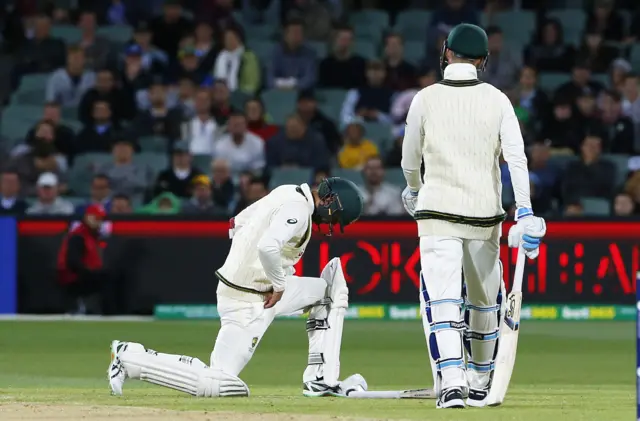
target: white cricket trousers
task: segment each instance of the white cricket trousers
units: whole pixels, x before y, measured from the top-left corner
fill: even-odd
[[[424,326],[437,388],[441,391],[453,387],[468,387],[481,390],[488,386],[493,368],[498,336],[499,321],[502,298],[502,269],[499,257],[499,229],[496,233],[489,241],[473,240],[444,236],[420,236],[420,243],[422,274],[420,299]],[[464,302],[464,315],[461,309]]]
[[[261,339],[275,317],[279,315],[287,315],[296,313],[326,297],[327,282],[323,278],[300,277],[290,276],[287,280],[285,291],[280,301],[272,309],[264,309],[264,302],[246,302],[218,294],[217,308],[221,319],[221,328],[219,332],[211,355],[210,366],[221,370],[237,377],[250,360]]]

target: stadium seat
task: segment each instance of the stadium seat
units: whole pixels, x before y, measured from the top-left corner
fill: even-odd
[[[131,40],[133,36],[133,32],[132,27],[128,26],[118,25],[114,25],[110,26],[103,26],[98,28],[97,34],[106,38],[112,42],[118,44],[124,45]]]
[[[231,93],[230,101],[232,106],[233,107],[239,110],[244,110],[245,103],[252,97],[246,93],[245,93],[241,91],[237,90]]]
[[[313,41],[308,44],[315,50],[317,57],[318,61],[323,59],[327,56],[328,52],[328,47],[326,42],[317,42]]]
[[[358,23],[353,26],[354,33],[356,40],[365,40],[373,42],[375,45],[379,45],[385,32],[380,30],[377,26],[369,23],[361,22],[363,23]]]
[[[64,199],[68,201],[75,207],[83,206],[83,205],[87,204],[88,201],[86,197],[78,196],[65,196]]]
[[[550,18],[557,19],[562,25],[564,32],[564,38],[566,42],[577,46],[580,44],[582,35],[586,24],[586,13],[580,9],[563,9],[559,10],[552,10],[547,13],[547,17]]]
[[[567,82],[571,81],[571,75],[567,73],[545,72],[539,74],[538,81],[538,86],[549,94],[552,94],[558,87]]]
[[[616,166],[616,172],[614,182],[614,188],[620,188],[626,180],[629,172],[629,166],[628,168],[629,159],[629,155],[619,154],[604,154],[602,157],[603,160],[606,160],[612,163]]]
[[[376,45],[372,41],[368,40],[355,40],[354,43],[353,52],[361,56],[367,60],[375,59],[379,57]]]
[[[193,158],[193,162],[192,160],[193,166],[194,166],[200,170],[205,173],[209,173],[211,168],[212,156],[210,155],[194,155]]]
[[[316,92],[316,97],[319,103],[337,104],[341,106],[345,99],[348,91],[343,89],[318,89]]]
[[[249,48],[252,49],[260,61],[264,64],[269,63],[275,47],[276,43],[273,41],[263,39],[261,40],[250,40],[248,43]]]
[[[362,24],[366,24],[374,27],[381,32],[385,31],[389,26],[389,16],[386,11],[369,9],[365,9],[360,11],[349,14],[349,18],[350,24],[354,26]]]
[[[406,185],[406,181],[403,172],[401,168],[387,168],[385,171],[384,181],[388,183],[392,184],[403,189]]]
[[[91,180],[93,176],[102,164],[103,165],[113,161],[110,154],[106,153],[89,153],[76,156],[73,167],[70,168],[68,179],[68,186],[72,193],[77,196],[85,196],[89,194]]]
[[[282,124],[286,121],[287,117],[295,111],[297,97],[297,93],[295,91],[273,90],[270,90],[263,92],[262,97],[265,107],[272,119],[274,124]]]
[[[389,124],[376,122],[365,122],[363,126],[365,129],[365,133],[364,137],[376,143],[381,153],[388,150],[390,145],[392,141],[392,134],[391,130],[392,128]]]
[[[557,168],[563,173],[568,167],[570,163],[578,161],[577,157],[573,155],[552,155],[549,160],[549,164]]]
[[[46,89],[47,83],[50,77],[50,73],[38,73],[36,74],[29,74],[22,76],[20,80],[20,84],[18,88],[18,92],[42,90],[43,91]]]
[[[521,11],[509,11],[496,13],[490,22],[485,22],[489,19],[484,15],[481,20],[488,24],[500,27],[504,34],[505,41],[516,46],[523,47],[529,43],[535,31],[535,13],[531,11]]]
[[[273,41],[276,34],[277,34],[278,30],[277,26],[269,24],[263,24],[259,25],[255,24],[245,26],[246,37],[247,41]]]
[[[585,216],[610,216],[611,210],[611,206],[609,201],[605,199],[599,198],[582,198],[580,201],[583,208],[583,212]]]
[[[395,27],[394,29],[401,34],[406,41],[412,40],[426,42],[428,31],[431,21],[431,12],[426,10],[409,9],[403,11],[398,14]]]
[[[15,105],[13,104],[2,111],[2,116],[0,120],[0,136],[2,136],[13,141],[17,139],[23,139],[29,129],[41,119],[43,109],[42,105],[38,106],[32,105]]]
[[[272,189],[278,186],[286,184],[298,184],[307,183],[310,181],[312,174],[312,170],[309,168],[277,168],[273,170],[270,181],[270,188]]]
[[[61,114],[62,118],[67,119],[74,119],[78,118],[78,107],[62,107],[61,110]]]
[[[364,180],[361,171],[357,170],[338,168],[332,169],[332,176],[338,177],[350,180],[354,183],[359,186],[364,186]]]
[[[134,162],[142,165],[146,165],[156,174],[167,168],[169,165],[169,161],[168,157],[166,153],[150,152],[142,152],[135,155],[134,158]]]
[[[640,43],[636,43],[631,46],[630,55],[630,61],[632,65],[634,71],[639,72],[640,72]]]
[[[40,105],[44,103],[46,99],[46,93],[45,88],[35,90],[28,90],[16,91],[12,96],[10,101],[12,105]]]
[[[148,152],[167,153],[169,146],[169,139],[165,137],[161,136],[143,136],[138,139],[139,144],[142,152]]]
[[[83,125],[79,120],[73,119],[63,119],[62,118],[61,123],[67,126],[71,129],[77,134],[78,133],[82,130],[83,126]]]
[[[80,42],[81,38],[81,31],[78,27],[70,25],[54,25],[51,29],[51,36],[59,38],[63,40],[67,44],[76,44]]]
[[[410,40],[405,42],[404,51],[404,58],[409,62],[417,66],[418,66],[425,56],[426,49],[424,41],[414,41]]]

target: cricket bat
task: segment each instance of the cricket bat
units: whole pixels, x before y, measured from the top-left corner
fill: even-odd
[[[520,322],[520,317],[522,301],[522,288],[524,269],[526,258],[523,248],[519,246],[512,288],[507,300],[507,310],[502,324],[500,330],[499,345],[491,387],[487,400],[488,406],[497,406],[502,404],[506,395],[514,367],[516,357]]]
[[[433,389],[414,389],[410,390],[384,391],[373,391],[355,390],[347,392],[346,397],[360,399],[436,399],[437,397]]]

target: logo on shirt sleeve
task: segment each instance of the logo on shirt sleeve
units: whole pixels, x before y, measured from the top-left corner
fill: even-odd
[[[297,219],[293,218],[287,220],[287,223],[292,225],[297,223],[298,221]]]

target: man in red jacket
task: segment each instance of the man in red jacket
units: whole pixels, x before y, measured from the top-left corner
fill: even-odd
[[[106,215],[105,209],[100,205],[93,204],[87,207],[82,222],[70,230],[65,238],[59,251],[57,262],[58,280],[68,295],[76,304],[75,310],[80,313],[85,313],[86,309],[84,299],[89,296],[100,292],[106,277],[103,269],[102,250],[104,246],[100,239],[100,230]]]

